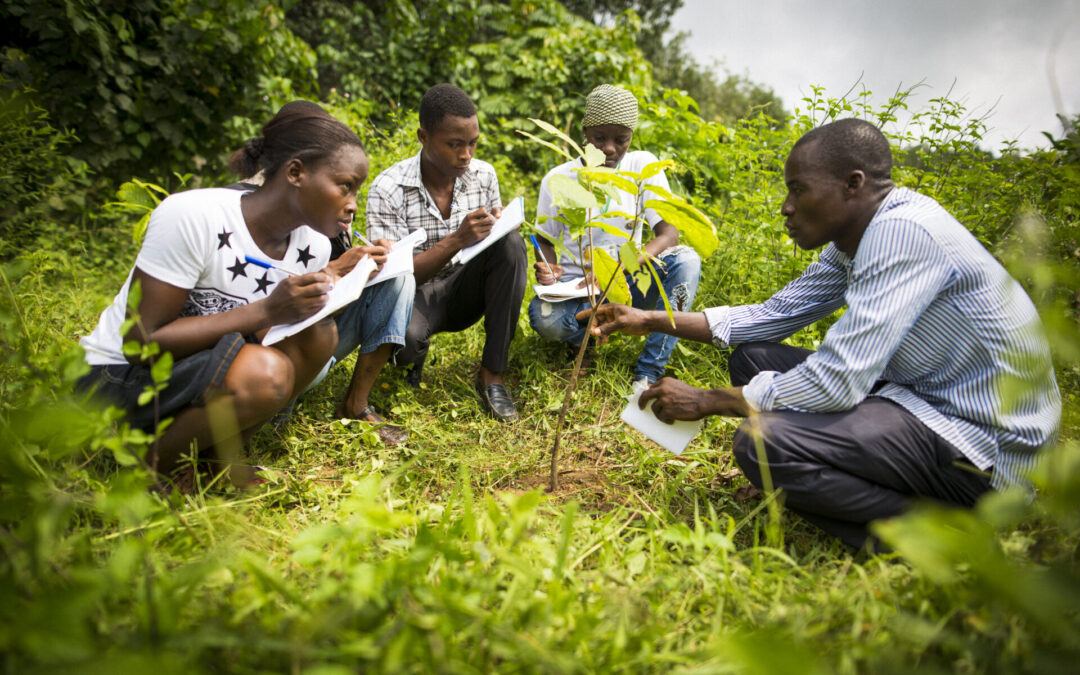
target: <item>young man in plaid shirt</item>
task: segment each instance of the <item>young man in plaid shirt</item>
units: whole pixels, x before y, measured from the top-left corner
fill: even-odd
[[[422,146],[421,152],[388,168],[375,178],[369,193],[367,212],[367,237],[399,240],[422,228],[428,238],[415,249],[414,273],[417,286],[412,316],[406,334],[406,344],[397,357],[398,364],[413,364],[412,381],[418,383],[432,334],[463,330],[483,318],[486,340],[475,386],[489,412],[500,421],[515,421],[519,413],[502,379],[526,287],[526,252],[522,237],[509,234],[464,265],[450,263],[456,252],[487,237],[502,208],[497,177],[491,164],[472,158],[480,135],[475,105],[462,90],[445,82],[427,90],[420,104],[418,138]]]

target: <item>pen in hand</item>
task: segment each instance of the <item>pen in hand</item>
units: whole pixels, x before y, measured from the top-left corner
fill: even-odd
[[[530,235],[530,239],[538,256],[547,268],[553,280],[557,280],[549,262],[548,262],[539,246],[537,239],[535,235]]]
[[[244,258],[246,262],[253,264],[264,269],[280,271],[291,276],[298,276],[296,273],[279,267],[267,261],[251,256],[246,255]]]
[[[290,276],[300,276],[299,274],[277,266],[267,261],[251,256],[245,255],[244,258],[246,262],[268,270],[275,270],[286,274]],[[334,289],[332,282],[329,286],[330,290]]]

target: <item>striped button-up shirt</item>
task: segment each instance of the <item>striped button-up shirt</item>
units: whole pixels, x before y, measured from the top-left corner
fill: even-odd
[[[1038,449],[1055,442],[1061,414],[1061,403],[1047,344],[1036,310],[1022,288],[958,221],[933,200],[906,189],[893,189],[869,223],[853,258],[829,244],[813,265],[764,304],[706,309],[714,340],[719,346],[760,340],[777,341],[846,305],[847,309],[826,334],[819,349],[798,366],[784,373],[760,372],[742,391],[754,409],[832,412],[850,409],[866,398],[879,379],[886,383],[872,393],[900,404],[982,470],[993,468],[992,483],[997,487],[1019,482],[1036,461]]]
[[[467,170],[454,184],[450,217],[445,220],[422,182],[419,154],[401,161],[380,173],[373,182],[369,191],[366,217],[367,235],[369,239],[387,238],[396,241],[421,228],[427,232],[426,240],[415,248],[417,253],[427,250],[456,229],[467,214],[484,206],[489,210],[502,206],[496,171],[490,164],[473,158]]]

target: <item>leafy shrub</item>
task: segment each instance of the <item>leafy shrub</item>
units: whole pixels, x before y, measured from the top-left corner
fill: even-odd
[[[72,134],[61,132],[53,128],[46,112],[33,103],[31,91],[4,91],[0,79],[0,260],[7,258],[20,250],[37,235],[43,221],[61,218],[65,212],[76,214],[86,204],[80,189],[86,185],[86,168],[83,163],[64,154],[73,141]]]
[[[173,171],[186,172],[206,162],[208,172],[221,171],[223,155],[245,139],[221,133],[222,125],[236,115],[265,118],[270,111],[265,97],[282,85],[295,87],[300,93],[313,93],[310,73],[316,62],[313,52],[285,28],[283,11],[276,2],[251,3],[244,0],[65,0],[61,2],[11,1],[0,6],[0,30],[4,47],[0,53],[0,73],[15,86],[32,85],[38,91],[38,102],[59,128],[74,131],[78,139],[71,153],[103,174],[121,180],[133,175],[169,176]]]

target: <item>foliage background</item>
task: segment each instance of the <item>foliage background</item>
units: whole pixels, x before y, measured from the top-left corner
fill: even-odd
[[[210,671],[248,672],[469,671],[860,672],[944,671],[1051,672],[1068,670],[1078,654],[1080,457],[1077,447],[1080,155],[1076,136],[1052,130],[1053,148],[1028,155],[981,145],[986,126],[948,98],[920,100],[918,90],[903,92],[883,108],[817,91],[786,114],[768,90],[743,77],[720,82],[657,31],[679,2],[468,1],[306,2],[13,0],[0,6],[0,273],[0,663],[5,672]],[[367,426],[332,418],[350,363],[303,401],[290,424],[261,432],[248,448],[254,459],[275,469],[277,483],[251,494],[203,483],[194,495],[154,496],[144,470],[121,466],[151,441],[70,392],[83,364],[74,339],[88,331],[125,276],[137,250],[130,211],[103,205],[133,176],[172,188],[222,184],[224,157],[286,101],[299,96],[316,98],[362,133],[376,172],[415,151],[415,105],[426,86],[445,79],[463,86],[481,106],[482,156],[498,167],[505,199],[523,193],[532,206],[540,177],[557,157],[515,133],[535,116],[576,132],[583,95],[601,80],[628,85],[643,103],[636,145],[678,162],[672,182],[717,223],[723,246],[706,262],[699,306],[757,301],[796,275],[815,257],[794,247],[778,224],[785,153],[804,129],[832,118],[856,115],[882,124],[895,144],[898,182],[938,198],[1019,277],[1043,311],[1066,404],[1063,440],[1035,478],[1042,492],[1032,504],[1011,492],[993,496],[972,513],[921,511],[882,527],[905,561],[850,552],[774,506],[775,495],[752,497],[726,451],[736,421],[715,418],[683,458],[665,455],[617,422],[638,340],[625,338],[606,347],[576,399],[578,421],[567,438],[563,493],[544,496],[545,457],[567,374],[563,349],[541,342],[521,319],[509,376],[527,419],[510,428],[484,418],[468,383],[483,339],[479,329],[438,337],[424,386],[412,391],[392,371],[384,375],[375,402],[408,424],[413,438],[403,448],[384,449]],[[709,346],[680,344],[669,371],[700,386],[725,384],[726,353]],[[926,123],[918,137],[894,124],[895,109],[910,106]],[[829,321],[800,332],[791,342],[813,347]]]

